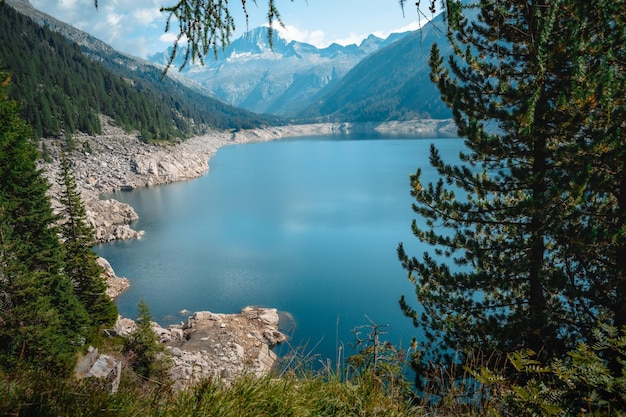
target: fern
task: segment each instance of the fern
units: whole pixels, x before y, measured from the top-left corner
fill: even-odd
[[[497,410],[497,414],[528,416],[582,415],[587,413],[600,416],[611,415],[626,416],[626,328],[619,333],[615,327],[600,323],[593,332],[595,339],[592,344],[581,343],[564,357],[551,360],[549,364],[541,364],[534,351],[526,350],[511,353],[507,355],[508,364],[514,368],[514,373],[482,367],[478,369],[467,369],[475,379],[485,386],[485,391],[491,393],[485,413],[489,414]]]

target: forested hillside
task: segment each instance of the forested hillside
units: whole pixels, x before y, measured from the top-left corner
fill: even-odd
[[[34,136],[57,136],[64,132],[69,133],[80,131],[92,134],[101,130],[98,114],[109,116],[127,130],[138,130],[144,140],[167,139],[199,133],[208,128],[249,128],[268,123],[269,119],[226,105],[214,99],[202,95],[170,79],[161,79],[161,71],[155,67],[144,66],[141,71],[134,71],[111,58],[97,57],[99,62],[95,62],[84,54],[80,47],[62,36],[34,23],[31,19],[18,13],[4,3],[0,3],[0,41],[4,47],[0,49],[0,67],[12,75],[11,97],[20,103],[24,118],[33,126]]]
[[[366,57],[338,82],[321,91],[316,102],[300,115],[304,118],[319,117],[326,119],[357,122],[368,121],[405,120],[427,118],[441,119],[450,118],[452,114],[447,106],[443,102],[435,85],[430,79],[428,62],[430,45],[434,42],[440,42],[447,53],[449,49],[436,27],[443,24],[443,17],[438,16],[433,23]]]
[[[18,103],[8,98],[7,91],[10,85],[9,75],[0,71],[0,365],[2,369],[21,369],[25,366],[49,371],[58,376],[66,376],[70,374],[76,360],[76,353],[99,332],[100,326],[112,326],[117,318],[117,309],[112,301],[105,293],[106,285],[91,249],[93,231],[86,221],[86,214],[68,164],[63,164],[60,182],[63,213],[68,221],[61,227],[57,227],[58,216],[54,214],[47,192],[50,185],[37,166],[38,153],[29,127],[19,116]]]

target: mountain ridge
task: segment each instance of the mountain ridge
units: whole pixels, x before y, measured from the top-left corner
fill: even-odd
[[[270,46],[268,27],[258,27],[249,31],[218,52],[216,56],[207,56],[202,67],[199,63],[193,63],[182,70],[181,74],[197,82],[211,91],[219,98],[228,103],[258,113],[268,113],[283,116],[293,116],[308,106],[320,91],[340,79],[361,60],[373,52],[393,43],[406,36],[409,32],[393,34],[384,39],[371,35],[360,43],[343,46],[335,43],[321,49],[310,44],[293,40],[289,42],[274,31]],[[169,62],[172,48],[149,56],[148,61],[164,66]],[[172,63],[172,68],[179,69],[186,51],[183,46],[178,52],[177,57]]]
[[[8,0],[0,6],[15,10],[18,14],[27,18],[39,27],[61,36],[70,43],[78,45],[83,56],[87,56],[93,63],[101,66],[132,88],[141,98],[165,109],[171,115],[166,118],[160,117],[161,123],[167,123],[168,117],[173,122],[178,119],[190,129],[186,134],[192,133],[200,134],[210,128],[223,129],[243,129],[283,123],[277,117],[258,115],[229,105],[211,96],[207,90],[199,87],[189,80],[176,80],[174,76],[162,77],[162,70],[147,61],[117,51],[105,43],[92,36],[34,8],[26,0]],[[74,94],[82,90],[72,86],[75,77],[72,73],[72,60],[63,66],[65,73],[58,73],[55,77],[63,82],[56,81],[44,88],[60,90],[63,94],[67,94],[66,88]],[[29,57],[30,47],[11,56],[3,64],[10,70],[19,60],[36,62],[37,57]],[[19,73],[20,77],[37,77],[30,67],[23,65]],[[142,122],[141,128],[145,131],[153,131],[157,134],[164,129],[157,129]],[[49,63],[46,72],[58,71],[59,64]],[[79,111],[102,113],[102,109],[87,107]],[[54,52],[50,59],[63,58],[65,53]],[[52,49],[64,47],[65,42],[55,42]],[[119,98],[114,104],[122,102],[127,101]],[[126,112],[121,112],[122,116],[126,117]]]
[[[432,44],[437,42],[444,56],[452,52],[450,46],[444,35],[437,29],[438,25],[444,25],[443,16],[438,16],[420,30],[412,32],[395,42],[370,54],[356,65],[336,83],[320,92],[313,103],[297,115],[302,118],[324,121],[338,121],[351,122],[426,119],[446,119],[451,117],[451,111],[442,101],[436,86],[430,80],[429,53]]]
[[[210,55],[205,58],[205,66],[190,64],[181,73],[175,70],[185,52],[183,47],[165,79],[161,79],[162,66],[168,63],[171,48],[151,56],[149,61],[121,53],[93,37],[32,8],[27,0],[6,0],[34,15],[41,25],[53,28],[81,44],[84,53],[126,79],[135,79],[139,77],[153,88],[166,89],[170,95],[178,98],[167,102],[178,110],[182,102],[191,103],[194,114],[206,113],[207,107],[212,112],[224,115],[225,123],[210,117],[209,124],[224,128],[245,128],[268,124],[285,123],[285,117],[294,122],[338,121],[357,122],[403,120],[426,118],[448,118],[451,114],[439,97],[438,91],[429,79],[428,50],[432,42],[446,41],[440,34],[439,40],[431,22],[418,31],[393,34],[384,40],[372,34],[359,43],[345,46],[333,44],[321,49],[303,42],[285,40],[274,30],[270,48],[267,27],[254,28],[218,52],[217,57]],[[246,109],[263,115],[248,113],[241,109]]]

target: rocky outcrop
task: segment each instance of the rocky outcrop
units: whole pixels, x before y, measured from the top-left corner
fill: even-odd
[[[126,278],[117,276],[114,271],[110,264],[105,258],[99,257],[97,260],[98,265],[102,268],[103,272],[102,274],[106,280],[107,286],[106,294],[113,299],[115,298],[127,289],[130,285],[130,281]]]
[[[137,214],[131,206],[113,199],[90,199],[85,202],[87,221],[95,230],[95,238],[96,242],[108,242],[119,239],[124,240],[139,238],[143,235],[143,231],[135,231],[128,225],[139,218]]]
[[[287,339],[279,330],[279,317],[276,309],[246,307],[238,314],[217,314],[209,312],[197,312],[188,319],[187,323],[181,326],[171,326],[169,332],[161,335],[168,348],[174,363],[170,373],[176,387],[184,387],[210,377],[230,381],[246,373],[252,373],[259,376],[264,375],[271,370],[277,359],[277,355],[269,348]]]
[[[171,358],[171,367],[169,373],[174,383],[174,389],[184,389],[206,378],[216,378],[229,383],[239,376],[249,373],[259,376],[267,374],[275,364],[278,356],[270,349],[277,344],[284,342],[286,338],[279,330],[279,318],[277,309],[250,307],[246,307],[238,314],[219,314],[206,311],[193,313],[186,322],[164,328],[153,322],[152,327],[160,342],[166,346],[166,352]],[[135,329],[135,321],[120,317],[114,329],[115,335],[126,336]]]

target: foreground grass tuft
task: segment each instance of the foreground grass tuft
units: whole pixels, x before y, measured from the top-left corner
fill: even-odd
[[[243,376],[231,383],[219,380],[208,380],[185,391],[173,392],[170,383],[159,374],[142,375],[128,363],[124,370],[119,390],[114,394],[109,393],[104,383],[91,379],[77,381],[35,371],[33,367],[0,372],[0,416],[82,417],[93,416],[233,417],[378,416],[400,417],[441,416],[567,416],[571,415],[626,416],[626,328],[621,331],[606,325],[595,330],[596,342],[588,346],[582,343],[565,358],[556,358],[548,364],[541,364],[532,351],[513,352],[506,355],[466,355],[466,362],[446,367],[435,364],[421,375],[426,384],[419,394],[405,388],[405,378],[391,359],[396,349],[384,343],[372,351],[369,345],[344,365],[333,367],[327,366],[316,372],[306,367],[307,362],[285,370],[280,377],[273,375],[258,378],[251,375]],[[108,347],[120,349],[116,344]]]
[[[414,416],[416,410],[407,403],[396,402],[376,381],[363,379],[342,382],[338,378],[314,376],[300,378],[292,377],[274,378],[270,376],[260,378],[245,376],[229,386],[218,381],[208,380],[196,387],[176,394],[153,385],[149,388],[137,386],[129,377],[116,394],[109,395],[104,386],[93,380],[83,381],[60,381],[33,374],[24,374],[20,376],[2,374],[0,378],[0,415],[23,416],[166,416],[186,417],[197,416],[233,417],[254,416],[336,416]]]
[[[407,404],[398,404],[382,390],[365,381],[355,382],[342,382],[336,379],[329,380],[321,377],[275,379],[266,377],[259,380],[252,377],[244,377],[229,387],[208,381],[195,389],[184,393],[178,396],[172,409],[181,417],[202,416],[226,417],[231,416],[350,416],[404,416],[413,415],[413,409]]]

